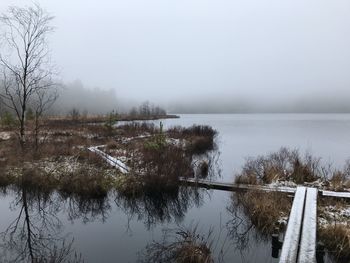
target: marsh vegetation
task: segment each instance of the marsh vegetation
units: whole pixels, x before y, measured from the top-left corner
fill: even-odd
[[[303,155],[297,150],[293,150],[286,148],[281,148],[280,150],[263,156],[253,157],[247,158],[240,174],[235,177],[235,182],[239,184],[255,184],[285,185],[294,187],[297,185],[301,185],[314,186],[322,189],[326,189],[336,191],[349,191],[350,183],[350,163],[348,160],[342,169],[334,168],[331,163],[324,163],[320,157],[316,157],[307,152]]]

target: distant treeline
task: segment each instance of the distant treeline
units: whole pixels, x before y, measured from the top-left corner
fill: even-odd
[[[134,116],[162,116],[167,114],[166,110],[162,108],[161,107],[147,101],[145,102],[144,102],[138,107],[132,107],[130,111],[129,110],[129,115]]]

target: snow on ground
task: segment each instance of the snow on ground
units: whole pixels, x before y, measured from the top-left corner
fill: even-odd
[[[151,137],[152,135],[148,133],[145,133],[138,136],[132,137],[123,137],[121,140],[122,144],[126,144],[133,140],[137,139],[148,138],[146,137]]]
[[[333,205],[329,205],[322,208],[322,212],[320,214],[318,218],[318,222],[320,226],[323,226],[331,224],[338,224],[349,225],[350,223],[350,205],[347,205],[343,207],[338,207]]]
[[[8,140],[11,138],[11,133],[9,132],[0,132],[0,141],[3,140],[3,141]]]
[[[277,181],[273,182],[270,184],[265,185],[268,186],[272,188],[279,187],[295,187],[296,189],[297,185],[297,184],[293,182],[289,181]]]
[[[104,147],[104,144],[103,146],[99,146],[89,147],[88,150],[97,154],[107,161],[107,163],[116,168],[121,172],[125,174],[129,172],[129,169],[127,165],[118,159],[109,155],[102,151],[97,148]]]

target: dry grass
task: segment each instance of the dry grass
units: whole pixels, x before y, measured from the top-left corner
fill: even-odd
[[[349,207],[349,200],[345,199],[333,198],[320,198],[318,205],[318,222],[319,220],[318,229],[318,237],[332,257],[335,258],[336,262],[349,262],[350,258],[350,219],[348,211]]]
[[[342,262],[350,262],[350,229],[348,225],[338,224],[333,225],[329,225],[325,227],[319,229],[318,235],[320,240],[323,242],[327,250],[337,261]]]
[[[215,148],[214,140],[218,132],[211,127],[204,125],[193,125],[192,127],[186,128],[178,126],[173,127],[167,130],[167,134],[173,138],[178,138],[185,139],[187,142],[186,147],[186,151],[190,154],[202,154],[206,152]]]
[[[109,170],[105,171],[105,166],[97,166],[91,163],[83,162],[81,163],[77,161],[68,165],[66,168],[62,166],[62,160],[59,160],[46,163],[25,163],[18,167],[0,168],[0,185],[3,186],[15,185],[20,188],[33,189],[43,192],[50,192],[56,190],[65,194],[73,194],[84,197],[97,198],[105,197],[109,191],[113,188],[114,184],[112,175]],[[77,168],[67,168],[72,165]]]
[[[132,198],[137,197],[143,194],[143,184],[141,180],[136,176],[131,174],[127,175],[122,175],[118,176],[115,183],[115,187],[119,194],[127,198]]]
[[[194,137],[192,138],[191,139],[186,146],[186,151],[190,153],[191,154],[202,154],[206,152],[206,151],[213,150],[214,148],[214,142],[213,137]]]
[[[196,226],[192,229],[185,229],[181,228],[173,230],[168,230],[164,231],[164,236],[162,242],[157,242],[155,241],[147,246],[142,256],[143,257],[139,262],[158,262],[181,263],[213,263],[214,261],[212,254],[212,245],[211,232],[206,236],[200,235]]]
[[[183,149],[170,145],[159,145],[155,147],[150,147],[147,143],[142,150],[143,158],[141,162],[141,167],[143,167],[144,171],[142,178],[145,187],[150,191],[162,191],[165,189],[170,189],[178,186],[178,177],[189,177],[193,176],[193,170],[190,157],[186,155]]]
[[[209,170],[209,165],[207,161],[202,161],[199,166],[199,171],[201,178],[206,178],[208,176]]]
[[[285,194],[274,192],[270,192],[250,191],[248,192],[239,193],[232,198],[235,207],[239,206],[238,207],[242,208],[243,212],[255,227],[264,234],[268,234],[272,233],[279,219],[283,216],[288,216],[291,207],[292,201]]]
[[[7,168],[3,167],[0,166],[0,187],[5,187],[15,183],[16,182],[16,178],[15,177],[10,175],[7,170],[8,170]]]
[[[113,150],[117,149],[119,145],[118,144],[116,141],[112,140],[110,141],[106,144],[106,148],[109,152],[109,150]]]
[[[265,184],[269,184],[276,181],[281,180],[291,181],[300,184],[307,182],[313,182],[317,180],[325,180],[330,172],[329,168],[321,166],[320,158],[316,158],[309,154],[308,153],[303,156],[296,150],[291,150],[286,148],[282,148],[277,152],[272,153],[265,156],[259,156],[255,158],[248,158],[242,169],[242,173],[236,176],[236,183]]]
[[[143,122],[144,123],[136,122],[132,122],[134,123],[129,123],[122,125],[118,127],[118,130],[120,130],[124,136],[131,137],[133,137],[144,134],[154,134],[159,133],[159,128],[154,125],[153,123],[149,123]]]
[[[60,177],[58,186],[60,191],[69,194],[76,194],[80,196],[87,196],[93,198],[99,198],[107,196],[110,189],[112,189],[113,183],[111,177],[106,175],[101,171],[99,171],[94,169],[82,168],[77,171],[73,173],[69,174],[65,174]]]
[[[106,144],[106,151],[117,154],[125,152],[136,154],[130,157],[132,164],[127,163],[132,168],[138,168],[133,171],[141,176],[131,178],[127,187],[123,186],[126,190],[132,192],[131,186],[138,190],[141,184],[145,191],[151,192],[170,191],[177,190],[179,177],[188,177],[193,176],[192,157],[193,152],[203,151],[209,147],[197,142],[208,139],[211,146],[215,131],[208,126],[195,126],[179,131],[180,136],[190,136],[194,139],[192,144],[196,150],[189,151],[180,146],[165,142],[167,134],[153,124],[143,123],[131,123],[115,128],[107,128],[102,125],[91,125],[83,121],[74,121],[70,119],[50,119],[43,122],[40,146],[35,151],[30,132],[24,150],[15,138],[0,142],[0,184],[6,185],[14,183],[13,178],[3,171],[14,166],[23,170],[19,176],[25,185],[51,190],[54,184],[56,189],[69,194],[89,195],[98,197],[106,195],[107,191],[111,188],[110,183],[102,171],[105,170],[104,161],[86,150],[87,146]],[[81,163],[90,164],[72,173],[63,173],[57,177],[47,178],[46,174],[35,169],[35,163],[53,159],[59,165],[61,161],[65,157],[69,158],[73,157]],[[144,135],[149,134],[151,137],[137,139],[125,145],[122,139],[131,136]],[[139,183],[134,183],[133,179],[137,179]],[[205,165],[201,171],[205,173]],[[92,164],[96,169],[90,169]],[[212,136],[203,138],[199,136]]]
[[[244,184],[257,185],[259,182],[257,177],[253,174],[247,173],[249,174],[242,174],[236,175],[235,179],[235,183],[238,184]]]
[[[329,189],[335,191],[343,191],[350,188],[350,160],[348,160],[342,170],[337,170],[333,171],[331,177],[330,175],[329,184]]]

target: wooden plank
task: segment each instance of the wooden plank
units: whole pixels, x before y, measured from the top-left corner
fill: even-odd
[[[129,168],[124,163],[117,159],[98,149],[98,147],[102,147],[100,146],[97,146],[93,147],[89,147],[88,150],[95,153],[105,160],[106,160],[107,163],[116,168],[120,171],[125,174],[129,172]]]
[[[307,188],[304,213],[303,222],[300,245],[298,260],[299,263],[316,263],[316,241],[317,219],[317,200],[318,190],[315,188]]]
[[[322,191],[322,196],[329,197],[347,198],[350,198],[350,192],[341,192],[327,191],[323,190],[325,191]]]
[[[179,180],[187,185],[191,185],[204,188],[211,189],[229,191],[249,190],[264,191],[274,191],[288,193],[295,193],[296,189],[297,188],[287,187],[268,186],[258,185],[234,184],[233,183],[221,182],[213,181],[204,179],[188,178],[183,178],[183,177]]]
[[[306,187],[297,187],[297,189],[294,198],[292,207],[289,218],[286,232],[283,243],[282,250],[279,263],[295,263],[297,259],[299,242],[300,238],[302,223],[302,219],[303,215],[305,198],[306,192]]]

